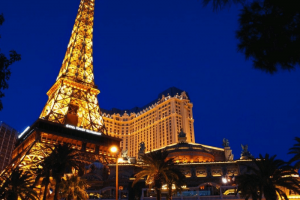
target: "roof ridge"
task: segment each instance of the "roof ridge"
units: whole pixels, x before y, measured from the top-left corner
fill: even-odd
[[[185,92],[188,98],[189,99],[190,99],[188,93],[183,90],[180,89],[173,86],[158,94],[158,98],[145,105],[141,107],[136,106],[130,109],[124,109],[114,108],[110,109],[100,108],[101,113],[112,114],[118,114],[122,115],[125,113],[129,113],[127,114],[133,113],[137,113],[155,104],[164,94],[164,96],[168,96],[170,95],[172,97],[176,96],[178,93],[179,95],[183,92]]]

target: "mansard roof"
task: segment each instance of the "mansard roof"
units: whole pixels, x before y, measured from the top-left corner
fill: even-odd
[[[166,90],[162,92],[158,95],[158,99],[162,97],[162,95],[167,96],[169,95],[173,97],[178,94],[180,95],[183,91],[184,93],[184,91],[175,87],[171,87]],[[186,95],[188,96],[189,100],[190,98],[187,92],[186,93]]]
[[[113,108],[109,110],[101,108],[100,109],[102,113],[105,113],[110,115],[117,114],[123,115],[125,112],[129,114],[132,113],[137,113],[144,110],[145,109],[154,104],[158,102],[158,101],[164,94],[164,96],[168,96],[170,95],[172,97],[176,96],[178,93],[179,95],[183,92],[185,92],[189,100],[190,98],[187,92],[184,91],[175,87],[171,87],[166,90],[160,93],[159,92],[158,98],[152,101],[144,106],[140,107],[136,107],[129,109],[123,109]]]

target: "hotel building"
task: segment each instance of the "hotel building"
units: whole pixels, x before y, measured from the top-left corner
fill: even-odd
[[[108,134],[108,135],[120,138],[122,139],[121,148],[124,150],[128,149],[128,156],[133,157],[137,157],[140,142],[145,142],[146,151],[154,150],[168,145],[175,144],[179,141],[177,136],[181,129],[186,133],[187,138],[187,142],[195,143],[194,130],[194,122],[192,109],[193,105],[190,101],[188,94],[186,92],[174,87],[172,87],[159,94],[157,99],[141,108],[137,107],[127,110],[122,110],[114,108],[110,110],[100,109]]]

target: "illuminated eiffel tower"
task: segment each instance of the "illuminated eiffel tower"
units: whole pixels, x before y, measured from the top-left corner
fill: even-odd
[[[39,161],[49,154],[48,146],[60,143],[67,143],[71,144],[73,148],[81,152],[82,157],[78,158],[84,163],[89,163],[98,160],[103,163],[111,163],[116,161],[116,155],[110,153],[109,148],[114,145],[119,147],[121,139],[105,135],[103,129],[103,122],[98,103],[97,96],[100,92],[94,83],[92,48],[94,9],[94,0],[81,0],[78,12],[63,63],[56,81],[47,93],[49,98],[38,120],[31,126],[26,129],[19,137],[17,146],[13,153],[13,158],[12,163],[1,173],[8,173],[17,166],[30,171],[39,167]]]
[[[82,0],[80,4],[78,12],[63,63],[58,76],[56,82],[48,92],[47,94],[49,98],[40,116],[40,118],[53,122],[64,124],[70,124],[87,129],[95,131],[99,131],[103,123],[96,95],[100,93],[94,83],[92,47],[94,8],[94,0]]]

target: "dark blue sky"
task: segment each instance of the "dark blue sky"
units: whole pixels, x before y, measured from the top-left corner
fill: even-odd
[[[98,97],[100,106],[107,109],[116,108],[127,109],[137,106],[142,106],[157,98],[158,94],[172,85],[188,92],[194,105],[194,113],[196,142],[221,147],[223,137],[228,138],[236,158],[239,158],[241,150],[240,143],[248,144],[250,152],[256,156],[260,153],[276,154],[286,161],[288,149],[294,144],[293,138],[300,135],[300,73],[298,68],[294,71],[281,71],[272,75],[253,69],[251,61],[245,61],[243,54],[237,52],[237,41],[234,36],[238,26],[237,20],[240,7],[233,6],[217,13],[213,12],[211,7],[203,8],[200,0],[96,0],[94,31],[94,65],[95,81],[101,91]],[[58,74],[67,46],[80,1],[76,0],[54,0],[50,1],[30,0],[2,0],[0,4],[0,13],[4,14],[6,21],[0,28],[0,43],[1,51],[7,53],[12,48],[22,55],[22,60],[12,65],[12,75],[9,81],[10,88],[5,91],[6,96],[3,100],[4,108],[0,113],[0,121],[6,122],[20,132],[38,118],[47,100],[46,93],[54,83]]]

